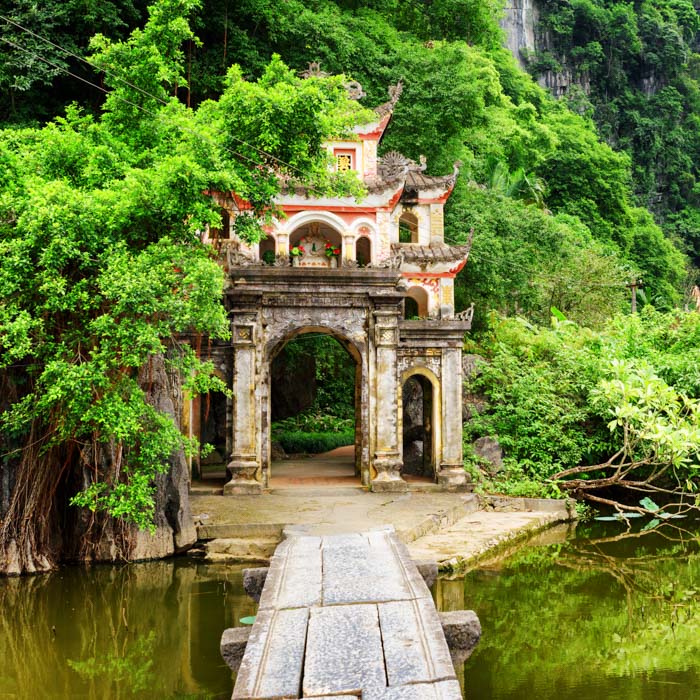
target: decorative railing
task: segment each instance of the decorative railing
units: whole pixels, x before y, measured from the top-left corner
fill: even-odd
[[[455,320],[463,321],[467,322],[471,325],[473,318],[475,305],[473,301],[470,306],[466,309],[454,315]]]

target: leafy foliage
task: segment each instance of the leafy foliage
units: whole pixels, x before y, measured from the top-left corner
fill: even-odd
[[[286,454],[318,454],[327,452],[336,448],[353,444],[355,437],[353,430],[340,432],[314,432],[281,430],[273,429],[272,440],[279,442]]]
[[[27,488],[17,489],[0,537],[2,547],[22,536],[27,509],[56,507],[52,499],[60,483],[81,489],[71,502],[145,528],[153,525],[155,476],[168,469],[170,456],[182,448],[184,441],[173,421],[148,402],[149,364],[156,355],[166,357],[169,369],[190,378],[184,385],[189,392],[228,391],[209,365],[199,361],[182,336],[190,334],[228,338],[228,324],[221,300],[223,276],[210,248],[201,243],[201,232],[220,221],[209,191],[234,189],[251,201],[250,225],[243,235],[250,241],[260,236],[260,219],[271,215],[278,174],[309,175],[323,191],[340,191],[345,185],[326,176],[326,155],[320,144],[328,133],[342,134],[364,111],[347,97],[342,77],[302,81],[276,57],[256,84],[247,83],[238,69],[232,69],[222,98],[190,111],[169,94],[184,79],[182,43],[193,38],[186,16],[199,6],[197,0],[161,0],[150,8],[148,22],[122,42],[98,36],[92,41],[93,60],[105,70],[105,81],[111,88],[99,118],[74,107],[42,128],[8,128],[0,131],[0,161],[5,176],[0,181],[0,373],[16,395],[0,416],[4,446],[15,445],[24,471],[17,476]],[[38,529],[49,525],[41,513],[35,519]],[[38,469],[44,475],[38,483],[32,475]],[[245,136],[245,154],[236,139]]]
[[[546,483],[553,480],[557,487],[582,494],[614,486],[630,486],[643,491],[669,493],[697,490],[700,483],[700,420],[696,366],[685,362],[686,349],[696,342],[700,316],[695,313],[660,314],[649,307],[639,316],[618,316],[597,333],[568,322],[552,319],[552,328],[535,327],[521,319],[493,319],[490,335],[482,347],[490,361],[473,381],[470,390],[484,393],[490,402],[490,410],[468,423],[469,436],[497,435],[506,455],[506,472],[500,476],[503,488],[512,493],[514,482]]]

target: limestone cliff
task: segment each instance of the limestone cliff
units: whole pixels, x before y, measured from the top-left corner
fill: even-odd
[[[552,41],[548,31],[540,26],[540,10],[536,0],[509,0],[504,9],[504,14],[500,24],[505,34],[505,44],[523,69],[527,70],[538,52],[551,51]],[[556,56],[560,65],[560,70],[541,70],[537,78],[538,83],[556,97],[560,97],[566,94],[572,85],[578,85],[586,95],[590,92],[590,80],[586,74],[576,75],[568,65],[565,56]]]
[[[528,66],[526,56],[537,49],[536,31],[539,20],[539,10],[534,0],[509,0],[504,9],[504,14],[500,24],[505,33],[505,42],[506,46],[524,69]]]

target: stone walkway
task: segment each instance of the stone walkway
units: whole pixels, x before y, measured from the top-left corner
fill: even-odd
[[[437,561],[440,569],[460,570],[488,554],[500,551],[508,545],[518,542],[529,535],[560,522],[565,515],[562,511],[547,512],[539,511],[518,511],[514,512],[480,511],[472,514],[439,531],[422,537],[408,543],[408,549],[413,559]],[[557,537],[551,542],[564,542],[568,534],[568,525],[551,533]]]
[[[494,507],[473,494],[431,493],[380,494],[368,493],[361,489],[334,486],[301,489],[291,488],[256,496],[225,497],[220,495],[193,493],[191,500],[200,539],[206,540],[207,557],[213,561],[263,561],[268,559],[286,532],[313,535],[339,534],[393,526],[399,539],[408,545],[413,558],[437,561],[443,569],[458,568],[492,549],[568,517],[565,506],[561,502],[530,499],[499,499]]]
[[[233,694],[233,700],[284,698],[362,698],[366,700],[461,700],[461,693],[445,637],[430,592],[405,548],[390,530],[318,537],[298,536],[285,540],[275,551],[260,601],[259,610],[246,647]]]

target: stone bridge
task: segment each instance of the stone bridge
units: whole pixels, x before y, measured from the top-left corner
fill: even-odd
[[[265,580],[256,621],[251,630],[241,628],[226,630],[222,639],[222,655],[234,669],[244,649],[233,694],[233,700],[269,700],[281,698],[361,698],[368,700],[458,700],[462,697],[446,636],[450,637],[451,647],[471,650],[480,637],[480,625],[474,613],[465,611],[438,615],[425,580],[392,529],[323,537],[295,536],[283,541],[277,548]]]

